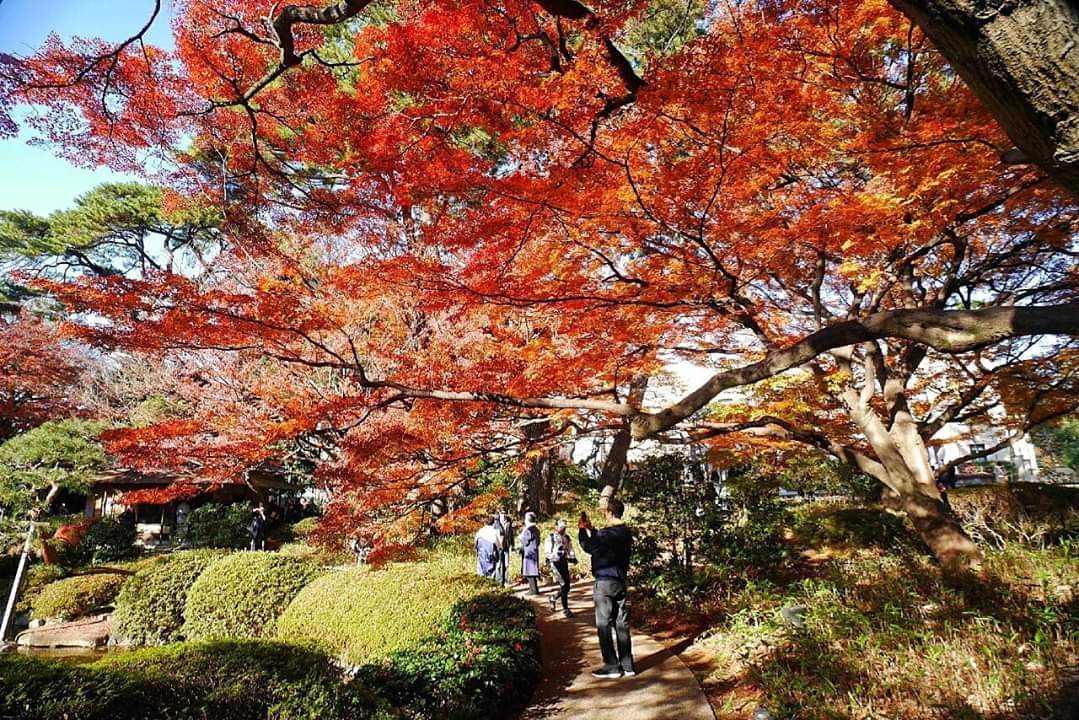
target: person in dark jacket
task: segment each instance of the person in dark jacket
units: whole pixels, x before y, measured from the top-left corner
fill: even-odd
[[[522,574],[526,579],[530,588],[529,595],[536,596],[540,595],[538,588],[538,578],[540,574],[540,551],[541,537],[539,529],[536,524],[536,515],[532,511],[525,514],[525,527],[519,539],[520,550],[522,557]]]
[[[248,529],[251,538],[250,547],[251,551],[261,550],[265,549],[266,530],[267,520],[265,505],[260,502],[253,511],[251,522]]]
[[[624,506],[619,500],[611,498],[605,510],[607,526],[598,530],[594,529],[586,514],[581,513],[578,538],[582,549],[591,555],[596,623],[600,647],[604,665],[591,673],[594,677],[609,678],[635,675],[628,618],[627,581],[632,545],[632,534],[622,521]],[[617,651],[612,636],[612,625],[617,643]]]
[[[509,560],[510,552],[515,548],[515,530],[513,522],[508,513],[503,508],[498,515],[498,524],[502,537],[502,545],[499,557],[498,571],[496,577],[503,586],[507,586],[509,574]]]

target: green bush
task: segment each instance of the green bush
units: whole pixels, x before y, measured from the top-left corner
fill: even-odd
[[[16,613],[29,613],[34,599],[48,585],[64,577],[66,573],[64,569],[57,565],[33,564],[26,569],[21,592],[16,605]],[[6,602],[7,596],[5,592],[3,602]],[[13,577],[7,583],[10,590],[10,582]]]
[[[189,588],[203,571],[215,560],[221,557],[220,551],[208,550],[191,550],[178,552],[158,558],[156,562],[140,570],[126,583],[116,599],[116,609],[112,621],[112,639],[120,643],[148,645],[160,644],[180,639],[180,632],[184,619],[184,610]]]
[[[79,564],[102,564],[126,559],[135,555],[137,551],[134,544],[137,536],[136,530],[133,524],[125,523],[113,518],[102,518],[92,525],[72,553],[72,560]]]
[[[874,547],[886,550],[894,550],[900,548],[922,548],[921,542],[901,517],[873,508],[817,503],[811,503],[798,508],[795,514],[795,532],[801,542],[810,546],[825,545],[845,545],[859,547]]]
[[[190,720],[210,718],[214,720],[345,720],[389,720],[398,716],[380,697],[359,683],[342,684],[339,672],[326,656],[307,648],[265,641],[226,641],[218,642],[185,643],[119,654],[89,665],[75,666],[12,654],[0,655],[0,717],[15,720]]]
[[[93,610],[111,605],[129,576],[115,573],[92,573],[58,580],[45,586],[31,601],[31,615],[36,618],[57,618],[68,620],[88,615]]]
[[[188,516],[183,533],[184,542],[195,548],[226,548],[239,549],[248,547],[250,543],[249,527],[252,517],[251,509],[242,504],[228,505],[209,503],[193,510]]]
[[[359,668],[356,679],[371,687],[377,687],[393,706],[402,709],[407,717],[459,720],[512,717],[528,698],[539,672],[539,638],[532,605],[524,600],[500,593],[488,593],[457,602],[446,616],[439,633],[391,654],[384,662]]]
[[[328,652],[337,653],[346,663],[357,664],[407,646],[427,636],[454,603],[490,589],[492,583],[462,568],[459,560],[452,556],[425,562],[392,564],[381,570],[371,570],[361,567],[328,574],[311,583],[298,594],[278,622],[279,638],[320,643]]]
[[[189,639],[242,638],[274,637],[277,619],[303,587],[320,574],[320,570],[309,562],[268,552],[243,552],[228,555],[212,563],[195,581],[188,591],[184,612],[183,636]]]

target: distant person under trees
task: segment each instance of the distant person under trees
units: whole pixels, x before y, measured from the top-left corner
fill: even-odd
[[[498,520],[497,516],[491,516],[475,535],[475,547],[477,555],[477,571],[479,575],[493,579],[497,579],[498,567],[502,544],[502,536],[498,528]]]
[[[250,549],[253,551],[265,549],[266,529],[267,519],[265,506],[261,501],[253,511],[252,519],[249,525],[250,543]]]
[[[519,539],[520,550],[522,557],[522,574],[525,578],[529,586],[529,595],[536,596],[540,595],[538,587],[538,579],[540,572],[540,561],[539,557],[540,543],[540,532],[536,524],[537,515],[533,512],[526,512],[525,517],[525,527]]]
[[[594,584],[594,596],[596,624],[604,665],[591,673],[594,677],[611,678],[636,675],[635,667],[632,656],[631,637],[628,622],[627,581],[632,545],[632,532],[621,522],[625,507],[619,499],[611,498],[604,510],[607,527],[595,530],[586,514],[582,512],[579,523],[579,542],[583,550],[591,555]],[[612,625],[617,641],[617,653],[612,637]]]
[[[556,531],[549,535],[545,548],[546,558],[552,569],[559,587],[558,592],[550,597],[551,610],[555,609],[556,598],[560,598],[562,607],[565,617],[572,617],[573,614],[568,605],[568,597],[570,586],[570,574],[569,565],[578,563],[572,546],[572,542],[566,531],[567,523],[563,520],[559,519],[556,524]]]

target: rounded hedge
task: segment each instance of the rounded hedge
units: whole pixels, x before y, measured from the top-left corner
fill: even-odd
[[[129,577],[125,574],[107,573],[95,573],[64,578],[46,585],[31,601],[31,616],[35,618],[56,618],[68,620],[86,616],[96,609],[112,605],[114,600]]]
[[[187,550],[163,556],[131,577],[116,598],[116,608],[112,621],[112,636],[115,642],[122,644],[153,645],[181,640],[180,631],[184,621],[184,610],[189,589],[203,571],[213,562],[223,556],[219,550]]]
[[[271,552],[242,552],[228,555],[210,564],[189,588],[184,609],[184,623],[180,633],[187,639],[244,638],[274,637],[277,619],[301,589],[322,572],[316,566],[301,559],[281,556]]]
[[[446,720],[466,720],[515,717],[530,697],[540,671],[539,640],[534,608],[528,601],[500,592],[489,592],[456,603],[447,613],[435,632],[422,640],[392,653],[382,661],[359,668],[354,679],[376,689],[407,717]]]
[[[327,656],[312,649],[265,641],[223,641],[179,644],[118,654],[88,665],[69,665],[13,654],[0,655],[0,717],[23,720],[193,720],[204,717],[216,720],[306,720],[339,718],[353,720],[390,720],[399,716],[378,695],[359,683],[342,683],[341,675]]]
[[[314,581],[298,594],[277,623],[279,638],[317,643],[349,664],[357,664],[408,646],[431,634],[448,610],[458,601],[474,597],[493,588],[490,581],[463,570],[460,562],[453,558],[441,558],[426,562],[392,564],[381,570],[356,568],[330,573]]]

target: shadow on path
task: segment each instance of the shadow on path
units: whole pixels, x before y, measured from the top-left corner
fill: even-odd
[[[604,679],[593,678],[590,673],[602,663],[595,629],[590,580],[580,580],[571,587],[570,606],[575,615],[564,619],[561,609],[551,612],[548,598],[553,589],[548,585],[540,598],[529,598],[537,602],[543,664],[542,674],[531,704],[522,716],[523,720],[586,718],[590,720],[644,720],[654,718],[678,718],[682,720],[714,720],[714,715],[694,676],[677,656],[677,648],[669,649],[647,635],[633,633],[633,647],[638,673],[634,678]]]

